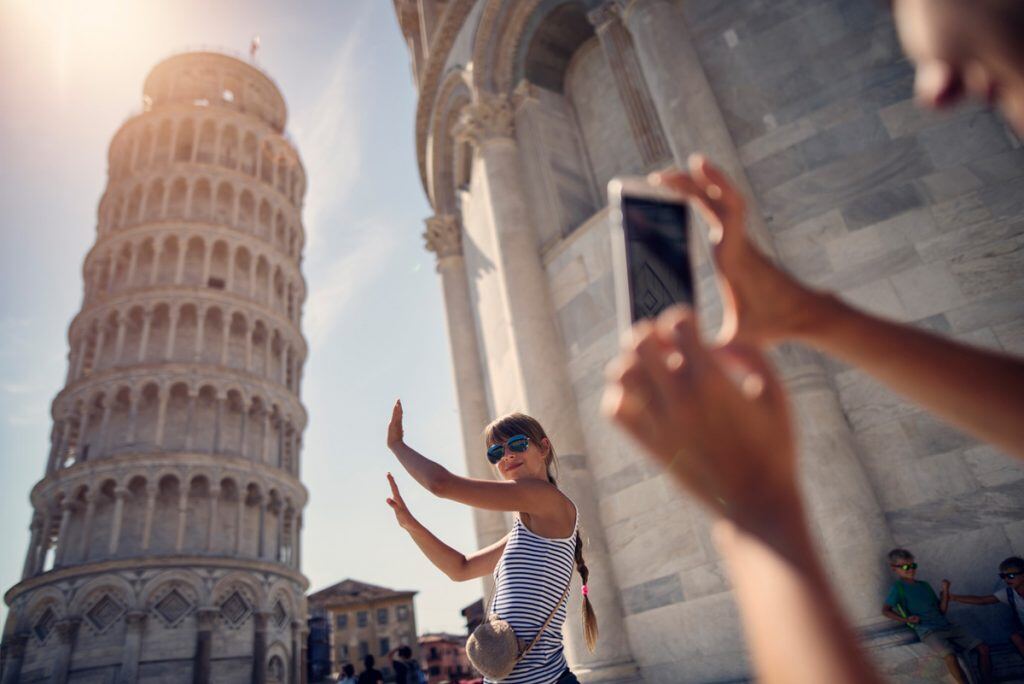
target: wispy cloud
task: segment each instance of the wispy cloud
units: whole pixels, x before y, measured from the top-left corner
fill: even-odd
[[[364,9],[355,19],[346,38],[334,55],[327,85],[320,97],[310,109],[308,116],[296,122],[293,131],[305,161],[309,185],[305,214],[307,238],[306,251],[315,249],[321,226],[327,217],[344,205],[348,198],[360,167],[362,152],[361,143],[364,120],[359,94],[363,85],[361,69],[358,60],[362,45],[367,13]]]
[[[383,217],[375,217],[358,222],[350,232],[351,244],[344,249],[343,254],[332,262],[323,264],[317,270],[320,277],[311,277],[311,287],[303,326],[307,334],[314,353],[329,337],[351,302],[373,285],[376,276],[385,271],[383,267],[398,245],[397,237],[387,227],[390,223]]]

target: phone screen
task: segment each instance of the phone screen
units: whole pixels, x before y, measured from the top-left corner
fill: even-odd
[[[688,209],[686,204],[659,201],[653,199],[622,195],[622,212],[625,241],[631,318],[633,322],[646,318],[653,318],[675,303],[693,304],[694,290],[688,246]]]

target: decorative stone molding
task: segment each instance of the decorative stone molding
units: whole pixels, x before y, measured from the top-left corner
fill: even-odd
[[[623,22],[623,4],[618,0],[610,0],[587,14],[588,18],[594,26],[603,51],[610,68],[635,141],[645,164],[650,167],[670,160],[672,155],[633,44],[633,39]]]
[[[449,0],[432,38],[429,47],[427,61],[421,72],[419,84],[419,96],[416,113],[416,140],[417,160],[423,187],[428,190],[426,159],[426,147],[428,130],[433,113],[438,90],[444,74],[444,69],[449,52],[467,17],[477,3],[477,0]]]
[[[539,95],[537,86],[528,80],[524,78],[519,83],[513,92],[511,100],[515,111],[518,111],[525,103],[538,101]]]
[[[425,223],[427,228],[423,235],[428,250],[436,254],[438,261],[451,256],[458,256],[462,254],[462,227],[457,217],[450,215],[441,215],[426,219]]]
[[[477,100],[465,106],[452,130],[453,137],[460,142],[467,141],[478,147],[488,141],[498,139],[512,139],[514,135],[514,113],[509,96],[477,92]]]

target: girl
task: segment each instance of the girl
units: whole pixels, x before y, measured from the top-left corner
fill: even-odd
[[[575,684],[579,682],[566,665],[562,643],[562,626],[566,617],[565,593],[575,565],[583,581],[583,622],[586,644],[592,652],[597,638],[597,620],[587,596],[588,569],[584,561],[575,505],[558,489],[554,475],[555,452],[540,423],[530,417],[516,412],[498,419],[485,428],[486,458],[496,468],[503,481],[479,480],[457,476],[405,445],[403,438],[403,411],[400,399],[394,406],[386,443],[409,474],[432,494],[478,508],[516,512],[514,527],[502,540],[467,556],[443,543],[412,516],[401,497],[392,474],[387,475],[393,496],[387,500],[400,526],[406,530],[430,561],[454,581],[463,581],[494,573],[495,593],[489,613],[496,613],[511,625],[517,637],[530,642],[554,609],[555,613],[535,645],[502,683],[508,684]]]

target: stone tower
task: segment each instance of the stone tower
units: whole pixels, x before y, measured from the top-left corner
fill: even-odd
[[[84,303],[70,326],[67,382],[52,403],[52,444],[43,479],[31,490],[31,538],[21,582],[5,593],[10,612],[3,635],[3,683],[40,681],[193,682],[301,682],[307,581],[300,571],[300,532],[307,493],[299,478],[299,451],[307,416],[298,396],[307,349],[299,324],[306,288],[300,268],[304,234],[300,216],[306,178],[297,150],[285,134],[286,105],[275,83],[255,65],[223,54],[195,52],[173,56],[154,67],[144,84],[144,109],[123,124],[110,145],[108,185],[99,206],[96,241],[84,260]]]

